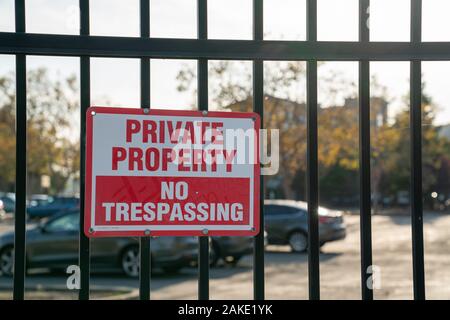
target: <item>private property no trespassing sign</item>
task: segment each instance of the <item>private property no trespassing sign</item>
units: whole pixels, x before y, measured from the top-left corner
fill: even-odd
[[[259,154],[259,140],[260,118],[254,113],[184,111],[98,107],[92,107],[87,110],[85,221],[84,232],[89,237],[138,236],[161,235],[179,236],[230,235],[250,236],[259,233],[259,185],[260,177]]]

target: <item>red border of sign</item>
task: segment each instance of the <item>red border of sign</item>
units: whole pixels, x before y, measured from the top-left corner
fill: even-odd
[[[122,108],[93,106],[87,109],[86,118],[86,166],[85,189],[84,232],[86,236],[94,238],[97,237],[128,237],[147,236],[144,231],[98,231],[90,232],[91,220],[92,184],[92,157],[93,117],[92,112],[98,113],[117,114],[144,115],[150,115],[198,117],[243,118],[254,118],[254,128],[257,132],[256,136],[255,157],[257,160],[254,166],[254,206],[254,230],[209,230],[207,236],[254,236],[259,233],[260,221],[260,163],[259,140],[260,118],[258,114],[254,113],[209,111],[206,115],[201,111],[172,110],[154,109],[150,109],[148,113],[144,113],[144,109],[132,108]],[[155,230],[151,232],[150,236],[206,236],[199,230],[170,230],[165,231],[161,230]]]

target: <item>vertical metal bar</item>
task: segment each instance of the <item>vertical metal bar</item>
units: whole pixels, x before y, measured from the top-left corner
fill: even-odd
[[[265,298],[264,249],[264,186],[264,180],[261,175],[260,182],[260,233],[254,237],[253,275],[253,280],[254,300],[262,300]],[[264,80],[263,76],[264,68],[262,60],[255,60],[253,63],[253,110],[261,116],[261,127],[263,127],[264,103]],[[263,41],[263,0],[253,0],[253,39],[259,41]]]
[[[198,269],[199,273],[198,288],[198,296],[199,300],[209,300],[209,237],[203,236],[199,238],[199,256]],[[198,86],[197,90],[198,96],[198,104],[199,110],[208,110],[208,61],[205,59],[198,59]],[[208,28],[207,27],[207,0],[197,0],[197,30],[199,39],[207,39]]]
[[[199,263],[198,267],[199,272],[198,293],[198,300],[209,300],[209,238],[205,236],[201,236],[203,237],[199,237]]]
[[[371,174],[370,159],[371,155],[370,134],[370,61],[359,61],[359,154],[360,176],[360,237],[361,259],[361,287],[363,300],[373,300],[373,293],[372,286],[369,286],[370,276],[369,269],[372,265],[372,250],[371,209]],[[359,5],[359,42],[369,43],[369,27],[368,25],[370,0],[360,0]]]
[[[413,276],[414,300],[425,300],[424,252],[423,235],[422,172],[422,152],[421,109],[422,100],[421,85],[421,60],[412,60],[410,68],[410,123],[411,157],[411,190],[410,195],[411,199],[412,229]],[[422,0],[411,0],[411,42],[416,43],[421,43],[422,15]]]
[[[79,246],[80,287],[79,296],[79,300],[89,300],[90,290],[90,242],[88,237],[83,233],[85,201],[85,154],[86,128],[85,124],[86,120],[86,111],[90,104],[90,57],[86,56],[81,56],[80,59],[80,223]],[[90,31],[89,20],[89,0],[80,0],[80,35],[89,35]]]
[[[141,108],[150,108],[150,59],[146,58],[140,58],[141,74],[141,93],[140,91],[141,99]],[[150,38],[150,0],[140,0],[140,34],[141,38]]]
[[[140,280],[139,284],[140,288],[140,300],[150,300],[151,263],[151,254],[150,237],[140,237]],[[147,58],[140,58],[140,74],[141,78],[140,82],[141,86],[140,96],[141,102],[141,108],[150,108],[150,60]],[[150,9],[149,0],[140,0],[140,36],[147,39],[150,35]]]
[[[140,300],[150,300],[150,292],[151,270],[151,256],[150,251],[151,253],[150,242],[150,237],[140,237],[140,271],[139,288],[139,292]]]
[[[16,175],[15,188],[16,193],[15,214],[14,253],[14,273],[13,296],[13,300],[24,300],[25,275],[26,229],[26,211],[27,171],[26,155],[27,147],[27,111],[26,62],[26,56],[19,53],[16,57],[16,167],[15,171]],[[25,0],[15,0],[15,28],[16,32],[24,33],[26,28],[25,23]]]
[[[320,300],[319,243],[318,212],[318,203],[319,199],[318,194],[318,128],[317,77],[317,60],[309,60],[307,63],[307,191],[308,213],[308,254],[309,298],[312,300]],[[317,41],[317,0],[307,0],[307,40],[311,42]]]

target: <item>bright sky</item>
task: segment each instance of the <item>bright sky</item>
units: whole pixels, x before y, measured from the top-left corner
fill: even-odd
[[[104,104],[109,101],[112,105],[137,107],[139,103],[139,61],[131,59],[91,59],[92,104]],[[38,33],[78,34],[78,0],[26,0],[27,12],[27,32]],[[91,0],[91,33],[95,35],[110,35],[139,36],[139,0]],[[151,0],[151,37],[196,38],[196,0]],[[209,38],[251,39],[251,0],[208,0]],[[358,36],[358,0],[318,0],[318,40],[356,41]],[[264,23],[266,39],[304,40],[306,31],[305,20],[306,0],[265,0]],[[371,0],[370,36],[372,41],[409,41],[410,0]],[[188,108],[195,100],[192,92],[178,93],[176,89],[177,83],[175,77],[184,63],[195,67],[196,61],[164,60],[152,60],[151,66],[152,76],[151,90],[152,106],[160,108]],[[427,90],[441,109],[437,122],[450,123],[450,93],[449,87],[450,62],[424,62],[423,67],[424,78],[427,84]],[[377,62],[371,64],[372,73],[382,85],[387,86],[393,112],[397,110],[404,95],[408,93],[409,64],[405,62]],[[450,19],[446,16],[450,9],[450,0],[423,0],[423,41],[450,41]],[[47,67],[56,78],[78,73],[78,58],[29,57],[28,68]],[[0,0],[0,31],[14,31],[14,0]],[[333,62],[326,64],[321,72],[340,71],[351,81],[357,82],[357,62]],[[14,57],[0,55],[0,74],[14,70]]]

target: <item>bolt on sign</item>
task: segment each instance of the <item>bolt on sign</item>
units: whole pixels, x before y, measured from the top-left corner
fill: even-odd
[[[95,107],[90,107],[87,112],[85,220],[84,231],[90,237],[137,236],[159,235],[182,236],[222,235],[251,236],[259,233],[259,193],[260,189],[259,140],[260,118],[256,113],[189,111]]]

